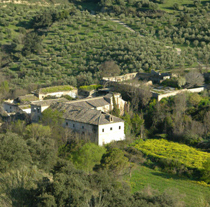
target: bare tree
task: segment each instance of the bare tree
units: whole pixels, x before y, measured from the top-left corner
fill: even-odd
[[[101,74],[101,77],[109,77],[116,76],[120,74],[120,69],[118,65],[112,60],[108,61],[106,61],[100,65],[99,69]]]
[[[145,107],[149,101],[152,96],[151,92],[150,91],[150,87],[148,86],[143,82],[137,81],[138,80],[133,80],[127,91],[129,98],[130,96],[131,107],[134,111],[138,111],[139,107]]]
[[[202,86],[204,83],[204,78],[202,74],[198,72],[194,71],[192,71],[190,72],[185,75],[187,87],[189,88],[197,86]]]
[[[187,102],[186,95],[185,93],[182,93],[178,94],[178,95],[174,97],[174,113],[181,113],[181,114],[185,113],[187,106]]]
[[[204,121],[203,119],[205,130],[205,134],[208,134],[210,131],[210,111],[206,112],[206,113],[204,117]]]

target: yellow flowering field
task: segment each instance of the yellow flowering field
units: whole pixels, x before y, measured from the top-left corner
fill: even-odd
[[[135,147],[144,153],[144,154],[149,155],[154,157],[172,159],[178,160],[181,163],[188,167],[202,169],[202,164],[208,159],[206,158],[210,158],[210,153],[204,152],[201,151],[192,147],[190,147],[184,144],[181,144],[169,141],[162,139],[150,139],[145,141],[141,140],[137,143],[136,142]]]

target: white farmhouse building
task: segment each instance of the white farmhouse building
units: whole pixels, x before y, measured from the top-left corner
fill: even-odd
[[[56,102],[58,103],[54,103],[49,107],[53,110],[57,110],[63,113],[63,117],[64,121],[63,123],[63,127],[67,127],[76,132],[89,138],[93,142],[99,145],[101,145],[109,143],[113,141],[118,141],[123,140],[125,139],[124,128],[124,122],[123,120],[119,118],[104,112],[97,110],[76,106],[66,103],[60,102]]]

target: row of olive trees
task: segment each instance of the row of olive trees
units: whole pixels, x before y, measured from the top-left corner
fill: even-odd
[[[19,32],[22,36],[13,40],[17,48],[21,47],[23,42],[25,42],[23,49],[23,55],[32,54],[24,57],[15,48],[15,57],[19,57],[19,61],[14,61],[3,70],[12,78],[12,84],[19,84],[25,87],[29,84],[40,82],[51,84],[59,83],[66,84],[71,84],[75,86],[79,83],[82,85],[97,82],[100,78],[99,66],[105,61],[114,60],[119,66],[122,73],[141,71],[149,71],[152,69],[172,69],[176,67],[181,68],[189,67],[199,60],[207,65],[209,60],[208,52],[209,50],[209,45],[206,45],[202,48],[198,48],[182,50],[182,54],[181,59],[174,49],[166,49],[163,44],[153,41],[149,37],[141,38],[135,34],[131,33],[124,28],[124,30],[114,26],[109,32],[109,20],[101,20],[100,16],[93,17],[87,12],[76,11],[76,13],[72,16],[70,21],[66,20],[56,23],[51,27],[41,36],[34,33],[29,33],[23,39],[24,30],[20,28]],[[148,18],[141,18],[142,23],[151,20]],[[89,32],[85,31],[88,27]]]
[[[160,40],[168,39],[177,44],[182,44],[194,46],[201,46],[203,47],[210,42],[209,35],[209,19],[206,14],[208,13],[210,8],[207,6],[203,6],[205,12],[203,10],[197,11],[197,9],[193,8],[189,10],[185,10],[175,15],[166,13],[159,18],[142,17],[140,18],[137,17],[133,18],[126,18],[121,15],[121,19],[136,30],[139,29],[141,34],[148,35],[157,36]]]

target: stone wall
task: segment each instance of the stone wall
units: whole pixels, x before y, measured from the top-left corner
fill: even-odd
[[[93,125],[85,123],[78,122],[66,119],[65,120],[63,123],[63,127],[67,127],[73,131],[79,133],[80,136],[84,136],[82,137],[85,138],[90,139],[90,141],[95,143],[98,144],[99,144],[98,141],[98,127],[97,125]]]
[[[159,101],[164,98],[171,97],[169,96],[174,96],[180,93],[186,92],[197,93],[204,91],[204,87],[198,87],[200,88],[185,89],[178,90],[171,92],[163,94],[153,93],[152,91],[152,96],[156,98],[157,98],[158,102]]]
[[[68,95],[72,97],[72,98],[76,98],[78,93],[78,90],[76,89],[69,91],[63,91],[48,93],[39,93],[38,96],[39,100],[43,100],[44,97],[49,96],[61,97],[63,95]]]
[[[114,82],[120,82],[128,80],[130,80],[134,79],[137,75],[139,73],[136,72],[134,73],[129,73],[124,75],[111,77],[103,77],[102,80],[104,81],[106,81],[111,82],[109,81]]]

